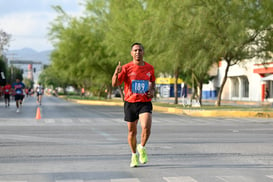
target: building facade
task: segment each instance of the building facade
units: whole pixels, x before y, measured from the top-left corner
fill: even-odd
[[[223,90],[222,95],[222,100],[247,101],[273,101],[273,62],[265,64],[256,64],[251,61],[247,61],[249,62],[244,62],[230,67],[227,77],[228,77]],[[227,65],[225,61],[220,61],[218,68],[218,73],[216,77],[207,84],[203,85],[203,99],[215,99],[217,96],[220,87],[224,77],[225,70]]]

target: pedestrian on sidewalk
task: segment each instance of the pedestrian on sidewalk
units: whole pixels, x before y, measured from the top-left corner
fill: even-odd
[[[138,167],[138,161],[144,164],[148,162],[147,152],[145,146],[149,138],[151,132],[152,118],[152,109],[153,107],[151,101],[154,95],[155,79],[154,70],[153,66],[149,64],[143,60],[144,52],[144,46],[140,43],[134,43],[131,47],[131,55],[133,59],[132,61],[122,66],[120,62],[116,68],[112,78],[112,86],[115,87],[122,84],[124,81],[124,90],[125,94],[124,101],[124,111],[125,117],[123,118],[127,121],[128,133],[128,143],[130,147],[132,154],[131,160],[130,167]],[[138,121],[139,120],[142,128],[141,135],[141,139],[140,144],[137,145],[137,127]],[[139,156],[137,153],[138,150]]]
[[[83,86],[81,89],[81,98],[85,96],[85,90]]]
[[[268,100],[269,96],[269,90],[270,89],[266,88],[265,95],[266,100]]]

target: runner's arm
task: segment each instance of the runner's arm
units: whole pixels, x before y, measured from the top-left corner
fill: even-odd
[[[154,82],[150,82],[149,85],[149,90],[147,94],[147,97],[152,98],[154,97],[155,91],[155,82],[153,81]]]
[[[115,87],[119,85],[118,76],[118,74],[122,71],[122,67],[120,61],[118,65],[116,68],[114,73],[112,77],[112,86]]]

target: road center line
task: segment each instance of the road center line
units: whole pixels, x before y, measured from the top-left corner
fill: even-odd
[[[197,182],[197,181],[189,176],[182,176],[178,177],[164,177],[162,178],[168,182]]]

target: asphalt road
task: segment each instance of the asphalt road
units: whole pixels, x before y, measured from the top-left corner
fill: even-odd
[[[273,119],[258,118],[200,118],[154,112],[153,119],[152,134],[147,147],[149,163],[135,168],[129,168],[130,152],[127,142],[127,129],[126,124],[123,120],[123,108],[116,106],[100,106],[82,105],[71,103],[55,97],[44,97],[42,106],[40,107],[41,119],[36,119],[37,109],[37,104],[34,97],[26,98],[20,113],[16,113],[15,103],[12,101],[10,108],[5,108],[4,103],[0,101],[0,182],[273,182]]]

